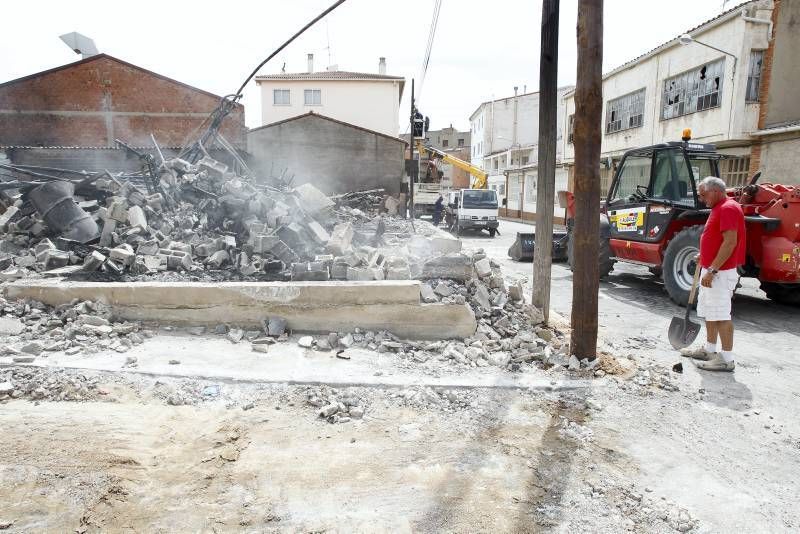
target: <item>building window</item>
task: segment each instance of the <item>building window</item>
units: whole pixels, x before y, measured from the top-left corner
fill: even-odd
[[[446,140],[442,140],[442,147],[446,147],[445,148],[449,146],[449,140],[445,139]]]
[[[606,119],[605,132],[608,134],[628,129],[642,127],[643,118],[645,90],[644,88],[633,93],[608,101],[606,107]]]
[[[573,144],[574,138],[574,114],[570,114],[568,118],[568,144]]]
[[[504,195],[505,195],[505,184],[501,184],[499,185],[499,189],[498,191],[501,196]]]
[[[529,161],[529,157],[527,156],[523,156],[522,159],[522,165],[527,165]]]
[[[459,147],[463,147],[464,145],[464,140],[463,138],[459,138],[457,141],[457,146]]]
[[[661,119],[668,119],[720,106],[722,91],[725,60],[723,58],[665,80],[663,97]]]
[[[735,187],[744,186],[747,182],[750,163],[750,156],[743,156],[720,160],[720,178],[725,182],[728,187]]]
[[[307,106],[317,106],[321,105],[321,90],[317,89],[304,89],[304,104]]]
[[[763,59],[764,55],[764,50],[753,50],[751,51],[746,94],[746,102],[759,102],[759,97],[760,85]]]
[[[273,105],[290,105],[290,90],[286,89],[273,89]]]

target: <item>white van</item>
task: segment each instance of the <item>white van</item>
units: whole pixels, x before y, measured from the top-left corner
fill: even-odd
[[[462,189],[448,192],[445,220],[449,229],[457,235],[466,230],[487,230],[492,238],[496,235],[499,226],[498,217],[498,204],[496,191],[489,189]]]

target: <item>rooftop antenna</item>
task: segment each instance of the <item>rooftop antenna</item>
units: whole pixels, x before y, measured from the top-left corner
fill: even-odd
[[[60,39],[71,49],[77,54],[81,54],[83,59],[99,54],[99,52],[96,47],[94,41],[90,38],[77,32],[72,32],[60,36]]]

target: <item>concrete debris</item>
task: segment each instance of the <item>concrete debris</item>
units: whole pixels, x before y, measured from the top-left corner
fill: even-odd
[[[84,266],[61,275],[130,281],[162,279],[169,270],[212,281],[243,278],[269,281],[346,279],[346,271],[328,262],[322,270],[293,269],[292,264],[314,261],[315,257],[327,253],[339,258],[349,253],[353,246],[376,246],[376,231],[356,237],[356,226],[372,223],[371,214],[387,210],[382,189],[329,197],[309,182],[293,189],[281,180],[272,185],[238,173],[240,166],[223,163],[206,155],[196,162],[179,158],[169,159],[149,170],[144,182],[148,190],[141,188],[142,176],[112,174],[104,170],[83,173],[90,178],[74,183],[68,178],[44,177],[45,185],[32,181],[23,167],[8,166],[18,179],[19,187],[0,190],[0,236],[6,245],[0,256],[0,280],[9,281],[73,265]],[[385,279],[384,265],[366,263],[369,272],[351,274],[358,279]],[[53,204],[69,207],[66,219],[54,216]],[[381,220],[380,239],[389,226]]]
[[[143,334],[150,331],[144,331],[137,322],[113,322],[109,308],[102,304],[90,301],[74,302],[53,308],[32,300],[7,300],[0,297],[0,309],[4,315],[0,319],[0,344],[0,354],[11,355],[13,363],[30,363],[36,358],[46,358],[55,353],[63,353],[67,355],[90,354],[105,350],[124,352],[144,341]]]
[[[343,391],[325,386],[309,387],[306,392],[306,403],[317,411],[317,416],[331,423],[348,423],[355,419],[362,419],[366,411],[366,399],[358,395],[351,389]]]

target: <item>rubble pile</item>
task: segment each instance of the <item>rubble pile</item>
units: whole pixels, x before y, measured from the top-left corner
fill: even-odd
[[[360,419],[364,416],[366,399],[360,397],[352,390],[341,392],[334,388],[326,386],[308,388],[306,395],[306,401],[308,405],[318,409],[318,416],[326,420],[331,423],[345,423],[355,419]]]
[[[21,366],[4,370],[0,368],[0,401],[20,398],[38,401],[82,401],[97,400],[106,392],[98,387],[99,379],[82,374],[56,370],[49,370],[45,372],[38,368]]]
[[[137,322],[112,322],[110,310],[102,304],[90,301],[76,302],[52,308],[33,300],[8,301],[0,297],[0,339],[6,342],[0,346],[0,355],[10,356],[13,363],[29,363],[40,357],[46,357],[49,353],[60,352],[70,355],[81,353],[94,353],[104,350],[113,350],[120,353],[126,352],[136,345],[143,343],[145,339],[154,335],[152,331],[143,329]]]
[[[235,174],[226,165],[207,156],[193,164],[175,157],[158,166],[158,188],[141,189],[135,182],[107,173],[77,182],[62,180],[35,182],[4,183],[1,201],[5,210],[0,217],[0,280],[15,280],[36,271],[61,276],[100,272],[113,276],[151,276],[170,271],[192,275],[216,273],[218,279],[234,275],[273,280],[384,279],[377,271],[386,269],[367,251],[357,251],[359,245],[379,244],[374,235],[363,235],[353,224],[370,221],[370,215],[398,202],[383,196],[381,190],[349,193],[330,199],[310,183],[289,189],[282,182],[278,188]],[[344,265],[354,270],[348,279]]]

